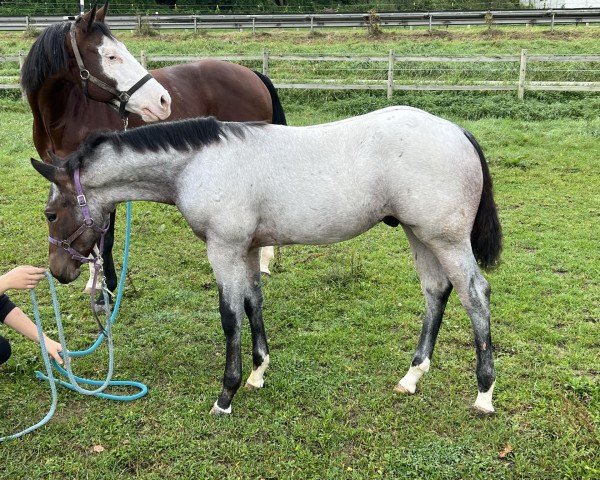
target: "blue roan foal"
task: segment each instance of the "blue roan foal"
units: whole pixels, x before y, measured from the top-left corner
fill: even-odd
[[[152,125],[120,133],[103,133],[90,136],[81,148],[64,161],[55,157],[53,166],[32,160],[35,169],[53,183],[45,211],[52,237],[67,240],[84,220],[79,205],[86,199],[76,196],[75,182],[82,185],[94,225],[103,226],[118,202],[144,200],[176,205],[196,235],[204,241],[219,289],[222,324],[226,339],[226,364],[222,391],[210,412],[230,413],[232,398],[243,381],[239,331],[245,314],[249,317],[253,343],[253,370],[246,385],[261,388],[269,357],[262,315],[262,298],[258,251],[262,245],[323,244],[345,241],[366,231],[382,221],[391,226],[401,225],[408,237],[426,301],[426,312],[420,339],[410,369],[397,386],[395,391],[414,394],[419,379],[428,369],[448,296],[454,287],[473,324],[477,357],[478,395],[474,406],[482,412],[493,413],[492,396],[495,379],[490,332],[489,287],[479,268],[492,266],[499,258],[502,234],[492,194],[491,178],[480,147],[469,133],[445,120],[411,107],[392,107],[334,123],[302,128],[262,124],[223,123],[210,118]],[[81,266],[73,250],[87,257],[98,240],[100,228],[89,228],[66,245],[50,245],[49,267],[58,280],[66,284],[77,278]]]

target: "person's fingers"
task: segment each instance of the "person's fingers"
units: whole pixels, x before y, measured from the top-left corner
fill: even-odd
[[[24,265],[26,266],[22,266],[21,268],[25,273],[30,274],[39,273],[39,267],[35,267],[30,265]]]
[[[59,352],[53,351],[49,353],[50,354],[56,362],[62,365],[63,364],[63,360],[62,359],[58,353]]]

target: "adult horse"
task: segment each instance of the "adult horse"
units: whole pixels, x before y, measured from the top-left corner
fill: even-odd
[[[382,221],[391,226],[401,225],[409,239],[427,307],[419,344],[411,366],[396,388],[399,392],[414,393],[417,381],[429,368],[434,345],[451,288],[455,289],[471,320],[475,335],[478,392],[474,407],[486,413],[493,412],[492,395],[495,379],[490,331],[489,286],[477,265],[492,266],[501,254],[501,229],[493,197],[491,178],[483,153],[471,134],[445,120],[411,107],[392,107],[343,121],[306,128],[217,122],[213,119],[200,119],[148,126],[127,132],[94,135],[65,162],[56,158],[52,166],[31,159],[36,169],[53,183],[45,212],[54,246],[79,231],[70,249],[54,248],[49,257],[50,270],[60,282],[72,282],[80,272],[79,258],[88,255],[101,234],[100,229],[85,229],[86,222],[101,226],[119,201],[144,200],[176,205],[196,235],[207,243],[207,253],[219,287],[221,319],[226,338],[226,365],[222,391],[211,412],[229,414],[233,397],[241,383],[240,327],[244,314],[248,314],[253,338],[253,369],[247,384],[261,388],[269,358],[263,333],[262,300],[258,248],[267,245],[335,243],[357,236]],[[88,198],[82,214],[74,198]]]
[[[221,61],[207,60],[153,70],[150,75],[112,34],[104,22],[108,7],[108,1],[97,12],[95,7],[77,20],[49,26],[35,41],[24,63],[22,71],[22,84],[33,112],[33,142],[40,156],[46,162],[50,162],[50,152],[63,157],[76,150],[91,132],[99,130],[117,130],[123,128],[123,120],[114,106],[132,113],[129,122],[130,127],[168,118],[173,120],[203,116],[212,116],[227,121],[260,121],[286,124],[285,116],[274,87],[268,78],[243,66]],[[104,267],[108,289],[115,290],[117,282],[112,256],[114,224],[114,214],[105,240]],[[268,273],[268,263],[272,256],[272,249],[264,249],[261,269]],[[125,93],[130,98],[125,102],[117,98]]]

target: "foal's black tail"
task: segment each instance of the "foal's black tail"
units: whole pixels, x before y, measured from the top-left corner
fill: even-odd
[[[480,202],[471,233],[471,243],[473,252],[478,262],[483,268],[487,269],[496,265],[499,259],[502,248],[502,232],[495,202],[493,196],[492,180],[487,163],[482,150],[479,144],[470,132],[463,130],[465,135],[473,145],[479,156],[481,164],[483,176],[483,187]]]
[[[254,72],[261,80],[267,88],[271,96],[272,102],[272,106],[273,114],[272,123],[274,124],[287,125],[285,114],[278,95],[276,90],[273,84],[269,78],[261,73],[256,71]]]

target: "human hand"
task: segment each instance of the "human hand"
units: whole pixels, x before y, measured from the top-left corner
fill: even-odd
[[[44,268],[29,266],[18,266],[0,277],[0,293],[10,289],[32,289],[43,279],[45,270]]]
[[[45,336],[44,337],[47,353],[57,362],[62,365],[63,361],[59,353],[62,351],[62,347],[60,343],[53,340]]]

